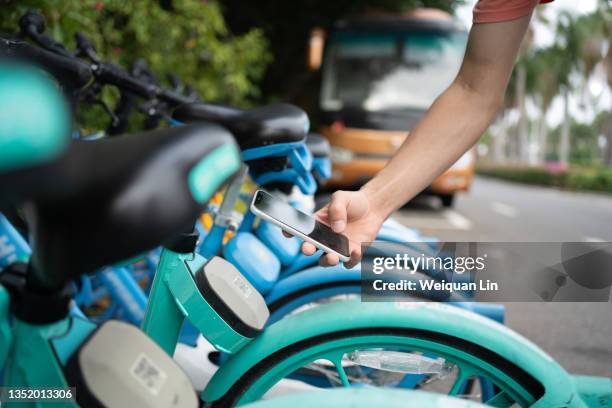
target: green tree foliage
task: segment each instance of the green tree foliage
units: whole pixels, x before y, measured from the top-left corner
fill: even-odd
[[[595,163],[599,161],[598,137],[599,133],[594,125],[589,123],[582,123],[572,120],[570,125],[571,143],[571,147],[569,159],[571,164],[579,164],[586,165]],[[560,125],[551,132],[551,142],[555,145],[559,143],[560,139],[562,125]]]
[[[239,104],[257,96],[259,91],[256,85],[270,59],[262,29],[246,29],[241,35],[235,36],[227,29],[217,1],[187,0],[176,0],[164,10],[156,0],[4,0],[0,9],[0,30],[7,33],[16,32],[19,18],[28,9],[39,11],[45,16],[47,27],[46,32],[73,50],[75,32],[82,32],[94,40],[98,53],[108,60],[127,66],[139,58],[147,60],[155,73],[163,80],[168,73],[174,73],[197,89],[204,99]]]
[[[550,151],[547,141],[548,131],[545,116],[554,98],[558,95],[563,96],[565,115],[561,132],[555,131],[554,141],[559,151],[554,154],[555,159],[579,161],[591,154],[582,149],[580,153],[571,153],[571,149],[578,148],[583,141],[569,140],[574,137],[572,132],[577,129],[572,123],[572,119],[567,105],[570,91],[582,94],[583,102],[587,92],[585,88],[588,80],[598,65],[603,62],[604,68],[612,61],[610,50],[612,41],[612,15],[609,2],[600,0],[592,13],[582,14],[566,11],[562,12],[559,16],[555,29],[556,34],[554,43],[548,47],[528,50],[522,54],[519,66],[526,68],[526,92],[533,97],[540,110],[541,117],[538,129],[538,142],[542,148],[542,152]],[[540,13],[536,13],[536,17],[550,26],[550,22]],[[576,76],[582,77],[581,84],[576,83]],[[540,162],[546,156],[541,153]],[[609,73],[608,82],[612,77]],[[604,55],[606,48],[609,52]]]
[[[274,62],[267,71],[262,84],[263,95],[277,95],[282,98],[297,102],[303,106],[313,105],[312,98],[316,96],[314,90],[318,89],[317,76],[306,71],[305,62],[307,46],[310,30],[316,26],[328,30],[341,18],[370,11],[403,12],[419,7],[433,7],[452,12],[457,5],[463,3],[463,0],[305,0],[298,1],[278,0],[247,1],[239,0],[222,0],[223,11],[229,26],[234,32],[245,32],[254,27],[261,27],[269,40],[274,57]]]
[[[570,129],[571,135],[571,144],[570,163],[589,164],[598,161],[598,152],[597,139],[598,135],[596,129],[590,124],[573,122]]]

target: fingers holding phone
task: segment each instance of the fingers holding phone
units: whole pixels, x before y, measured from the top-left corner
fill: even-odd
[[[334,255],[328,261],[338,263],[338,261],[349,262],[351,253],[348,238],[341,234],[336,233],[325,223],[315,218],[292,207],[280,199],[262,190],[258,190],[255,194],[251,203],[251,211],[256,215],[280,227],[283,231],[299,238],[313,245],[309,248],[307,245],[306,253],[311,254],[315,252],[317,248],[322,250],[329,255]]]
[[[352,268],[361,261],[361,243],[374,241],[379,230],[385,218],[375,212],[366,193],[362,191],[349,192],[345,191],[338,191],[332,195],[329,203],[314,214],[314,218],[320,222],[330,226],[333,232],[346,236],[349,242],[348,260],[344,261],[345,267]],[[318,262],[323,266],[334,266],[343,260],[329,253],[322,255]],[[317,246],[306,240],[302,245],[302,252],[309,257],[317,252]],[[282,231],[288,237],[294,236],[290,233]]]

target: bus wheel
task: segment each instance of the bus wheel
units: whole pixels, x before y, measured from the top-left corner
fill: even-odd
[[[443,207],[444,207],[448,208],[453,206],[455,196],[452,192],[451,194],[440,194],[439,196],[441,200]]]

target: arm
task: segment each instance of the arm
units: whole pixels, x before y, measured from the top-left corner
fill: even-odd
[[[394,211],[430,184],[433,179],[449,167],[474,144],[489,125],[500,106],[520,45],[528,26],[531,15],[499,23],[474,24],[470,32],[464,60],[457,76],[451,85],[438,97],[383,170],[357,192],[338,191],[334,194],[330,203],[316,214],[319,219],[330,224],[334,231],[347,235],[351,242],[351,260],[346,266],[351,267],[360,260],[360,243],[374,240],[383,221]],[[321,258],[321,264],[332,265],[338,263],[336,255],[328,254]],[[305,243],[302,249],[305,254],[314,253],[314,246]]]
[[[386,218],[394,211],[430,184],[432,180],[448,168],[464,153],[474,145],[493,119],[503,100],[504,94],[520,44],[529,22],[529,16],[520,19],[502,23],[486,24],[475,24],[471,30],[463,63],[456,78],[446,91],[440,95],[413,130],[395,155],[381,172],[362,188],[367,193],[375,210],[380,212],[382,217]]]

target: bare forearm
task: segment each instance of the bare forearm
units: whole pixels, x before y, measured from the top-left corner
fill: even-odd
[[[344,266],[353,267],[361,257],[361,243],[374,240],[385,218],[427,186],[438,175],[446,169],[474,144],[489,125],[500,104],[521,43],[529,23],[530,14],[516,19],[497,23],[474,24],[470,32],[463,62],[455,81],[434,103],[408,136],[398,151],[383,170],[359,191],[338,191],[333,194],[329,204],[316,213],[319,220],[328,223],[335,232],[346,234],[351,244],[351,260]],[[324,265],[335,265],[339,258],[331,253],[321,258]],[[316,248],[306,242],[301,250],[307,255],[315,253]]]
[[[434,103],[422,119],[410,133],[396,154],[379,174],[362,188],[370,196],[374,208],[385,218],[402,205],[408,201],[430,184],[432,180],[444,171],[475,143],[488,126],[498,107],[497,100],[484,97],[463,84],[460,80],[456,80]]]
[[[380,173],[362,188],[371,202],[372,209],[385,218],[429,185],[433,179],[444,171],[475,143],[491,122],[502,100],[508,80],[531,16],[529,15],[507,22],[488,24],[475,24],[470,32],[465,57],[458,75],[454,82],[435,102],[407,138],[394,157]]]

